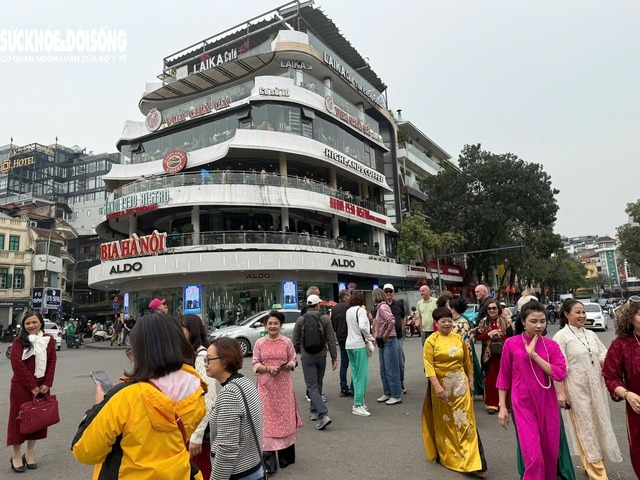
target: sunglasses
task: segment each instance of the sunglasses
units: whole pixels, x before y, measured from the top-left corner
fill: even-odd
[[[205,356],[204,360],[205,364],[209,365],[208,364],[210,361],[220,359],[220,356],[214,357]]]
[[[387,289],[388,290],[384,290],[384,293],[392,293],[395,291],[391,290]]]
[[[487,307],[487,310],[496,310],[499,308],[497,307]]]

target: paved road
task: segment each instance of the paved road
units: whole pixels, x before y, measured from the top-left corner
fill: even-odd
[[[329,397],[329,413],[334,422],[323,432],[315,431],[314,422],[307,421],[299,433],[296,464],[277,473],[275,478],[320,480],[327,479],[420,479],[437,478],[447,480],[468,478],[427,461],[424,454],[420,431],[420,412],[425,389],[425,383],[420,362],[420,340],[416,337],[404,340],[407,359],[406,384],[408,391],[400,405],[390,406],[376,404],[375,399],[382,393],[377,359],[371,363],[368,403],[372,412],[369,418],[356,417],[350,414],[351,399],[338,397],[339,384],[337,372],[327,372],[325,379],[325,391]],[[88,372],[95,369],[103,369],[113,378],[117,378],[129,364],[122,349],[106,349],[99,344],[94,348],[83,347],[79,350],[68,350],[64,347],[59,353],[56,379],[53,390],[59,399],[61,410],[61,424],[50,428],[49,438],[37,444],[37,461],[41,468],[24,474],[31,480],[46,479],[60,479],[71,480],[90,478],[92,467],[78,464],[70,453],[70,442],[85,411],[93,404],[94,388]],[[475,402],[479,429],[484,445],[490,472],[489,478],[517,479],[514,448],[515,438],[513,427],[506,432],[498,426],[497,416],[485,414],[481,399],[477,398]],[[623,463],[609,465],[608,471],[610,479],[633,479],[625,430],[623,405],[611,403],[612,418],[624,458]],[[2,357],[0,363],[0,416],[2,423],[0,438],[4,444],[6,440],[5,420],[8,414],[8,396],[11,371],[9,361],[3,356],[7,344],[2,344]],[[304,396],[304,384],[301,369],[293,373],[296,393],[304,420],[308,419],[308,406]],[[10,449],[5,446],[4,455],[0,456],[0,478],[12,478],[9,466]],[[597,333],[607,346],[613,338],[613,332]],[[582,470],[577,468],[577,478],[584,478]],[[557,326],[550,326],[550,336],[557,330]],[[246,359],[244,372],[248,372],[249,359]],[[579,465],[579,458],[574,456],[574,464]]]

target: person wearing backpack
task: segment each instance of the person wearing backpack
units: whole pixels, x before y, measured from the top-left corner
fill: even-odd
[[[295,325],[293,335],[294,348],[300,355],[304,378],[310,400],[311,420],[317,420],[316,429],[323,430],[331,423],[326,404],[322,399],[322,393],[323,379],[326,368],[327,349],[331,355],[332,371],[337,369],[337,358],[336,337],[330,319],[325,315],[321,315],[319,309],[320,299],[318,295],[312,294],[307,297],[307,312],[298,318]]]

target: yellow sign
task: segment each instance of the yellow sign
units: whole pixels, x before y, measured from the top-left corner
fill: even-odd
[[[11,160],[11,159],[4,160],[0,166],[0,173],[6,174],[11,170],[15,168],[20,168],[31,165],[35,165],[35,157],[32,156],[30,157],[15,159]]]

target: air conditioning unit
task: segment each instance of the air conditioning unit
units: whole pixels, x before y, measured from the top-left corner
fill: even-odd
[[[38,227],[38,223],[35,221],[30,221],[29,223],[30,227]]]

